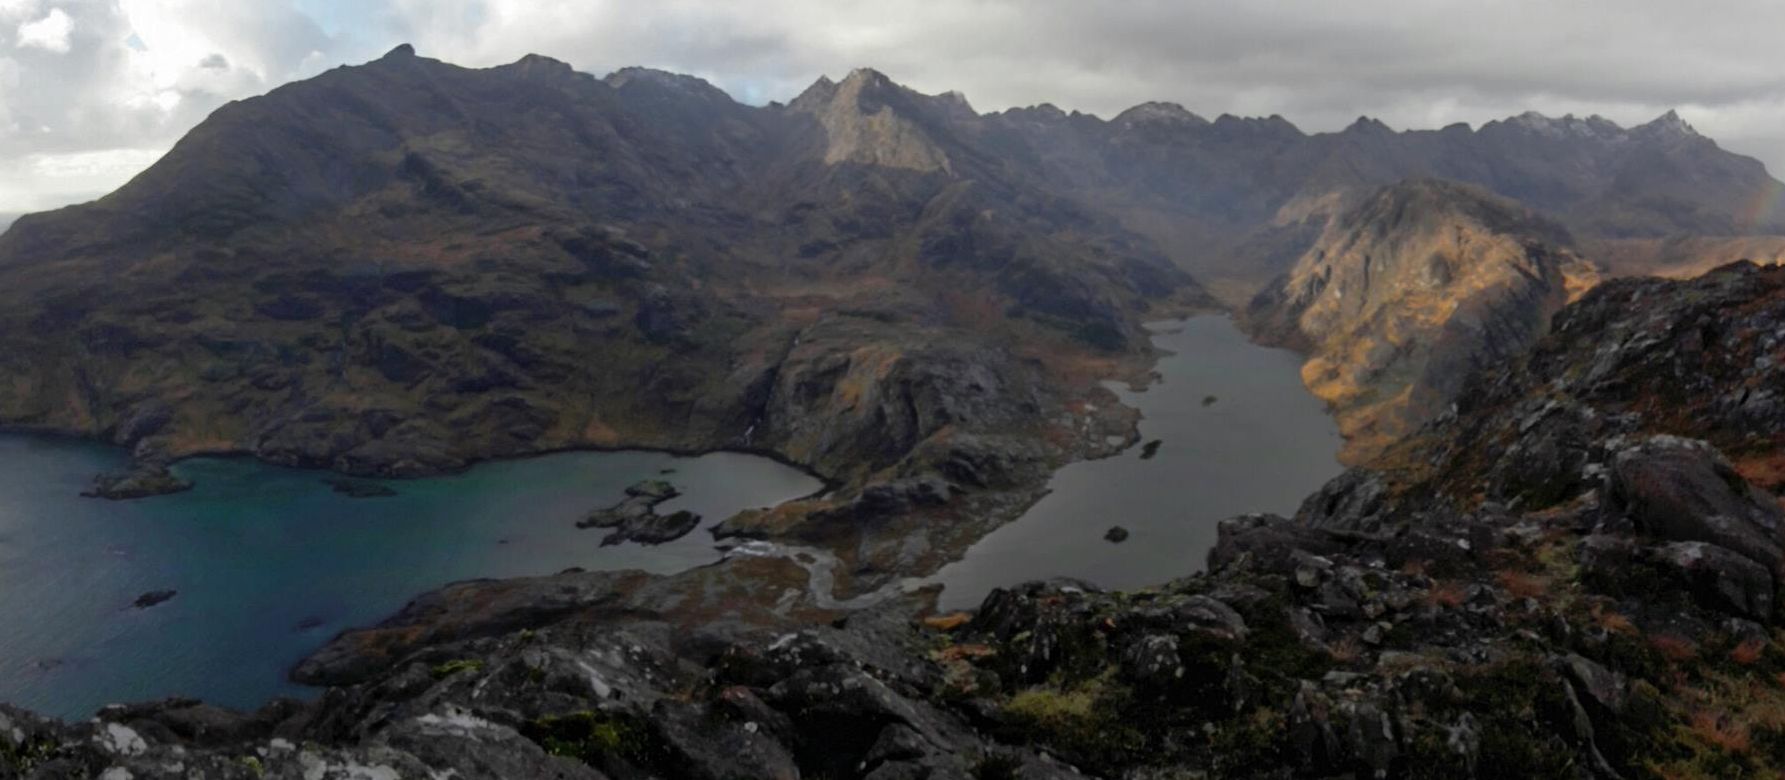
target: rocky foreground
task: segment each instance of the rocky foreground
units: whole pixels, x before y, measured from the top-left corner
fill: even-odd
[[[1367,468],[1352,470],[1309,499],[1295,518],[1248,516],[1224,522],[1206,572],[1142,592],[1108,593],[1074,582],[1032,583],[993,593],[975,614],[930,616],[928,593],[909,594],[858,610],[824,608],[802,593],[809,575],[791,560],[743,556],[675,577],[573,571],[547,578],[460,583],[421,598],[381,626],[345,634],[297,669],[298,679],[331,686],[316,702],[277,702],[248,715],[181,701],[111,708],[86,723],[62,724],[8,709],[0,717],[0,774],[29,777],[1063,778],[1068,777],[1772,777],[1785,770],[1785,635],[1779,632],[1785,484],[1785,270],[1736,264],[1694,281],[1622,280],[1605,284],[1566,309],[1522,364],[1478,377],[1455,410]]]

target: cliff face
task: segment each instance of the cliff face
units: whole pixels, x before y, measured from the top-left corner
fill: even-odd
[[[575,572],[535,579],[459,583],[422,597],[381,625],[345,634],[297,668],[301,679],[335,686],[313,702],[280,702],[248,715],[181,701],[109,708],[90,721],[66,725],[0,707],[0,771],[26,776],[242,777],[323,775],[618,778],[971,777],[1499,777],[1776,776],[1785,766],[1774,746],[1785,737],[1779,565],[1785,532],[1778,461],[1785,442],[1785,271],[1739,263],[1693,281],[1613,280],[1564,309],[1528,356],[1478,372],[1457,407],[1370,467],[1351,470],[1308,499],[1294,519],[1253,515],[1224,522],[1207,572],[1134,593],[1106,593],[1077,582],[1032,583],[994,592],[974,614],[927,617],[923,593],[849,610],[813,598],[813,576],[790,560],[743,555],[675,577]]]
[[[1520,206],[1471,187],[1432,180],[1415,180],[1388,187],[1332,222],[1291,271],[1254,299],[1247,312],[1251,326],[1265,338],[1309,353],[1302,378],[1312,392],[1332,406],[1347,440],[1346,457],[1355,462],[1369,457],[1447,407],[1473,370],[1507,361],[1522,353],[1546,329],[1550,316],[1568,300],[1570,278],[1591,270],[1573,251],[1566,231]]]

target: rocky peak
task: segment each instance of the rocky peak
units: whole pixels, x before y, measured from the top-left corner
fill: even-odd
[[[381,59],[387,60],[414,57],[416,56],[416,52],[413,46],[408,43],[403,43],[396,46],[386,53]]]
[[[1044,122],[1059,121],[1068,118],[1068,114],[1052,103],[1043,103],[1033,106],[1012,108],[1004,111],[1001,115],[1007,118],[1028,120],[1038,122]]]
[[[1681,118],[1676,111],[1671,110],[1651,121],[1632,129],[1634,133],[1651,140],[1679,140],[1702,137],[1692,126]]]
[[[1305,137],[1301,130],[1280,115],[1274,114],[1267,117],[1244,117],[1223,113],[1210,125],[1213,129],[1228,137],[1253,136],[1269,138],[1300,138]]]
[[[837,84],[827,76],[821,76],[787,104],[789,109],[795,111],[815,112],[817,108],[829,103],[835,95],[837,88]]]
[[[701,78],[657,69],[633,66],[620,69],[606,76],[604,82],[616,89],[624,89],[636,85],[645,85],[702,100],[730,103],[734,102],[729,94]]]
[[[951,90],[934,96],[932,100],[935,105],[951,118],[961,119],[977,117],[978,113],[974,109],[963,93],[955,90]]]
[[[1490,125],[1503,125],[1551,139],[1593,139],[1611,141],[1621,140],[1627,136],[1627,132],[1614,122],[1598,115],[1591,115],[1583,120],[1570,113],[1558,118],[1553,118],[1535,111],[1527,111],[1500,123],[1490,123]]]
[[[519,77],[549,80],[570,78],[576,76],[576,71],[567,62],[537,54],[527,54],[504,68]]]
[[[1207,120],[1187,110],[1181,105],[1174,102],[1148,101],[1130,108],[1115,117],[1113,123],[1120,127],[1129,128],[1145,124],[1196,126],[1205,126],[1210,124]]]
[[[949,157],[932,133],[936,117],[925,116],[932,112],[943,118],[952,118],[961,107],[971,114],[963,98],[929,98],[906,89],[872,68],[856,68],[840,84],[822,78],[790,104],[791,110],[813,114],[828,135],[823,159],[828,164],[855,163],[928,172],[952,170]]]
[[[1354,122],[1343,131],[1345,134],[1357,136],[1392,136],[1395,132],[1388,126],[1379,120],[1366,116],[1359,116]]]

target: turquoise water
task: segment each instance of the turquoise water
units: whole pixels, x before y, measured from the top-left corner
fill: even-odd
[[[1111,385],[1123,402],[1142,411],[1141,441],[1161,440],[1154,458],[1144,459],[1139,445],[1111,458],[1070,464],[1053,475],[1049,494],[1016,521],[993,532],[927,582],[944,583],[943,607],[954,609],[975,608],[991,588],[1055,576],[1075,577],[1109,588],[1133,588],[1162,583],[1203,570],[1220,520],[1249,512],[1293,513],[1304,498],[1343,470],[1335,456],[1342,443],[1336,424],[1300,381],[1301,357],[1292,352],[1252,345],[1225,316],[1212,315],[1153,325],[1155,345],[1172,353],[1155,366],[1160,378],[1142,393]],[[1131,537],[1118,544],[1102,539],[1113,524],[1127,528]]]
[[[118,503],[78,497],[95,473],[119,466],[125,458],[114,448],[69,440],[0,435],[0,700],[70,718],[85,717],[106,703],[188,695],[226,706],[254,708],[276,695],[309,695],[311,690],[286,681],[287,669],[344,628],[375,623],[423,592],[458,579],[548,574],[572,567],[675,572],[718,559],[711,536],[703,530],[658,547],[598,545],[606,531],[574,528],[581,515],[619,500],[625,486],[644,478],[667,478],[685,492],[659,510],[691,509],[711,525],[741,509],[773,505],[823,488],[808,474],[764,458],[729,452],[687,458],[651,452],[579,452],[484,464],[457,476],[387,483],[399,492],[394,498],[353,499],[332,492],[321,473],[273,467],[243,459],[195,459],[175,468],[198,485],[189,493]],[[178,590],[176,598],[148,610],[130,607],[139,594],[162,589]]]

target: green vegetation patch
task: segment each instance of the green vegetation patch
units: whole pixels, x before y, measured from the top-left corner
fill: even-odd
[[[474,672],[484,669],[484,661],[476,659],[458,659],[442,663],[432,668],[431,673],[435,679],[442,679],[467,671]]]
[[[582,711],[564,715],[539,718],[524,725],[521,732],[552,755],[573,758],[595,767],[616,759],[631,764],[648,764],[653,757],[653,741],[647,727],[628,715],[595,711]]]
[[[1016,693],[1004,704],[1003,713],[1008,723],[1019,733],[1033,742],[1050,746],[1099,765],[1131,763],[1145,742],[1145,736],[1122,715],[1129,695],[1125,688],[1112,684],[1107,675],[1066,689],[1055,687],[1031,687]]]

